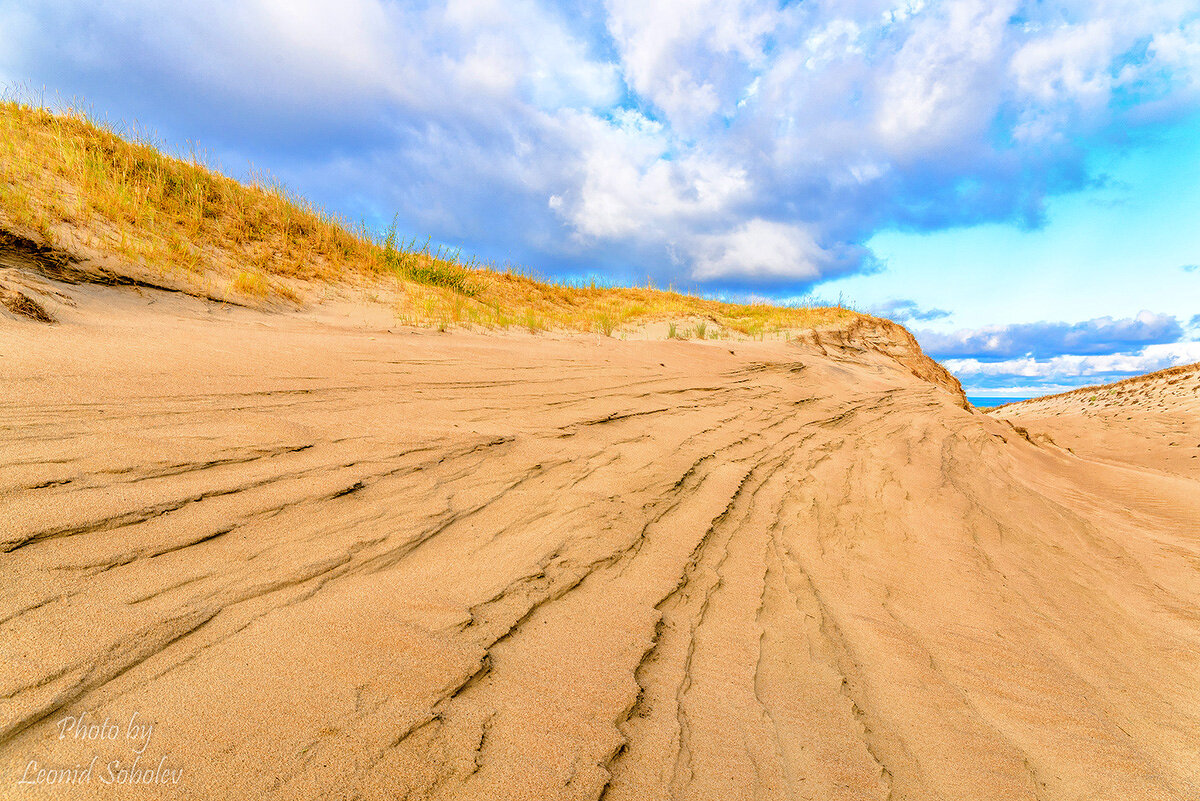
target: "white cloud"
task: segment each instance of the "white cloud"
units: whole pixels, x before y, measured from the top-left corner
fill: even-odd
[[[1175,85],[1174,90],[1178,94],[1183,88],[1193,99],[1200,90],[1200,19],[1171,29],[1154,34],[1148,46],[1148,51],[1152,58],[1152,67],[1170,76]]]
[[[619,51],[626,80],[634,90],[661,110],[672,125],[688,133],[704,125],[710,118],[736,107],[741,89],[749,83],[749,70],[764,62],[763,38],[778,25],[779,11],[771,4],[736,0],[608,0],[608,29]]]
[[[698,237],[692,249],[694,266],[691,277],[702,282],[723,278],[741,278],[756,279],[785,278],[800,281],[814,281],[834,259],[818,244],[810,227],[776,222],[760,219],[751,219],[732,231]]]
[[[916,14],[919,14],[926,6],[925,0],[906,0],[895,7],[884,11],[881,16],[881,24],[886,27],[894,24],[901,23]]]
[[[671,157],[672,141],[662,126],[633,111],[626,110],[616,114],[611,122],[588,116],[575,117],[573,126],[582,166],[582,179],[575,189],[561,194],[556,209],[579,237],[602,239],[630,238],[643,241],[649,239],[670,242],[698,226],[704,226],[733,211],[737,201],[744,199],[749,188],[744,170],[694,151],[677,158]]]
[[[1188,25],[1165,31],[1155,35],[1149,45],[1149,49],[1160,63],[1182,70],[1193,79],[1200,76],[1200,22],[1193,22]]]
[[[208,82],[258,97],[265,91],[278,100],[289,102],[335,101],[344,96],[376,92],[397,86],[396,50],[386,34],[392,26],[387,10],[374,0],[350,0],[340,5],[338,15],[329,15],[327,6],[318,0],[259,0],[245,3],[224,2],[209,6],[180,5],[175,13],[164,15],[157,3],[136,2],[127,7],[124,23],[140,18],[148,36],[158,40],[164,52],[163,67],[185,70],[196,82]]]
[[[521,92],[537,107],[547,110],[566,108],[605,108],[616,102],[622,93],[618,65],[590,57],[588,44],[572,33],[565,23],[536,3],[525,0],[453,0],[446,5],[445,21],[460,39],[463,53],[456,67],[465,83],[497,94]]]
[[[1015,52],[1011,60],[1011,69],[1016,81],[1017,89],[1043,103],[1068,101],[1091,107],[1107,103],[1114,80],[1109,68],[1115,53],[1114,20],[1098,19],[1079,25],[1067,25],[1027,43]]]
[[[805,67],[810,70],[820,69],[835,60],[860,54],[864,51],[858,42],[861,30],[854,21],[840,18],[835,18],[811,34],[805,41],[805,46],[812,54],[805,62]]]
[[[994,114],[1000,85],[992,79],[995,63],[1004,56],[1003,48],[1009,20],[1017,5],[1014,1],[966,0],[944,5],[937,14],[922,15],[887,70],[880,70],[875,122],[882,144],[898,158],[909,158],[963,139],[978,140]]]
[[[942,362],[947,368],[965,380],[986,376],[1035,378],[1056,380],[1116,374],[1139,374],[1200,361],[1200,342],[1192,341],[1151,345],[1136,353],[1123,353],[1089,356],[1066,355],[1045,359],[1024,358],[990,362],[973,359],[950,359]]]

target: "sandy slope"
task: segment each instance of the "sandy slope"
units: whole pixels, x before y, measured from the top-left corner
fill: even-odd
[[[1130,463],[1149,469],[1200,478],[1200,363],[1177,367],[1099,387],[1093,387],[998,408],[992,413],[1029,429],[1050,433],[1056,443],[1080,455],[1117,463]]]
[[[1002,419],[961,408],[959,397],[879,351],[881,334],[799,343],[643,342],[388,331],[384,320],[265,314],[159,293],[75,286],[49,307],[59,325],[0,318],[0,796],[74,798],[137,794],[192,798],[731,799],[1182,799],[1200,794],[1200,463],[1158,454],[1200,445],[1195,389],[1104,417],[1104,437],[1088,437],[1096,417],[1015,412],[1029,439]],[[90,780],[67,788],[16,785],[30,767],[86,767],[97,754]],[[136,791],[102,783],[132,762],[142,744],[138,768],[173,783]],[[81,715],[116,729],[116,739],[80,740],[67,726]],[[1169,417],[1183,444],[1160,447],[1155,426]]]

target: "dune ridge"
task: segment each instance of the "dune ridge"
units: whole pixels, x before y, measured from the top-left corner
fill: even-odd
[[[559,330],[638,336],[648,326],[686,338],[786,338],[795,332],[825,326],[839,327],[863,315],[838,307],[723,302],[653,285],[648,276],[646,286],[603,286],[594,281],[553,282],[509,263],[480,262],[448,247],[401,236],[394,226],[377,231],[330,214],[264,175],[240,182],[212,168],[196,147],[172,156],[131,127],[96,119],[80,109],[57,109],[0,99],[0,261],[15,261],[61,280],[158,287],[226,303],[288,309],[323,301],[372,298],[405,324],[440,328]],[[17,289],[0,287],[6,298]]]
[[[1200,477],[1200,428],[1195,424],[1200,415],[1200,363],[1177,366],[1103,385],[1085,387],[1073,391],[993,408],[989,413],[1035,431],[1053,432],[1053,440],[1074,453],[1118,464],[1130,462],[1146,469]]]

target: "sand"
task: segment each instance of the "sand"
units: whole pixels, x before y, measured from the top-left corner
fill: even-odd
[[[1099,408],[1071,398],[980,413],[893,329],[819,333],[799,342],[629,341],[599,337],[399,330],[381,308],[343,303],[300,313],[264,313],[163,292],[40,282],[38,296],[54,325],[6,314],[0,324],[0,796],[7,798],[724,799],[1185,799],[1200,791],[1200,372]]]
[[[1200,480],[1200,363],[1173,368],[1100,387],[1093,387],[998,408],[993,413],[1020,426],[1052,435],[1055,442],[1079,455],[1117,465],[1135,465],[1151,471],[1177,474]]]

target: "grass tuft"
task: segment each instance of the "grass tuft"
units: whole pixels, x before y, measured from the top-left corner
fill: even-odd
[[[246,271],[241,271],[235,277],[232,283],[232,287],[235,291],[248,296],[261,298],[266,297],[269,291],[269,285],[266,278],[262,274]]]
[[[595,319],[596,330],[600,333],[607,337],[611,337],[616,326],[616,322],[608,314],[598,313]]]

